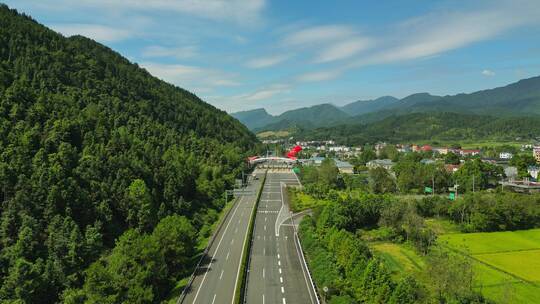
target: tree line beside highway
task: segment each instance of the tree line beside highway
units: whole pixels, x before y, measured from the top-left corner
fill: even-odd
[[[106,47],[82,36],[67,38],[0,4],[0,303],[155,303],[167,298],[176,282],[190,273],[199,252],[198,248],[204,241],[224,204],[223,192],[234,184],[234,179],[241,172],[246,152],[254,148],[256,139],[246,128],[225,113],[205,103],[191,93],[161,81]]]
[[[473,159],[466,162],[458,176],[462,180],[470,179],[472,174],[477,174],[477,187],[475,193],[468,187],[455,201],[441,195],[407,195],[416,192],[426,184],[414,184],[415,177],[437,167],[419,163],[411,164],[411,159],[405,158],[401,164],[396,177],[377,169],[371,171],[365,176],[341,175],[332,160],[325,161],[318,167],[302,167],[299,174],[304,186],[302,191],[298,190],[293,191],[293,202],[302,200],[301,206],[313,209],[313,216],[305,219],[300,226],[300,236],[308,257],[308,261],[319,290],[326,286],[329,291],[325,295],[330,303],[491,303],[474,288],[474,274],[471,263],[467,258],[448,249],[437,242],[438,228],[431,223],[448,221],[462,232],[483,232],[516,230],[540,227],[540,195],[525,195],[498,190],[492,191],[480,190],[490,187],[491,178],[500,174],[499,168]],[[423,270],[411,276],[391,274],[388,263],[374,252],[370,244],[388,242],[412,247],[425,263]],[[408,170],[408,178],[404,178],[398,191],[396,186],[402,173]],[[412,184],[408,187],[403,186],[406,181]]]

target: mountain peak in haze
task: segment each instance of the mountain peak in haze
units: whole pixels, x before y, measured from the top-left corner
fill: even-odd
[[[399,99],[392,96],[383,96],[376,99],[368,100],[361,100],[350,103],[346,105],[341,108],[344,112],[352,116],[363,114],[380,110],[387,107],[399,102]]]
[[[252,130],[274,130],[285,129],[292,125],[307,129],[312,128],[332,126],[336,124],[365,123],[377,121],[390,116],[421,112],[447,112],[499,116],[523,116],[540,115],[540,76],[519,80],[520,81],[504,86],[475,92],[467,94],[463,93],[455,95],[439,96],[424,92],[412,94],[401,99],[390,96],[385,96],[372,100],[361,100],[350,103],[340,108],[328,103],[296,109],[285,112],[278,116],[269,115],[263,108],[231,114],[238,119]]]

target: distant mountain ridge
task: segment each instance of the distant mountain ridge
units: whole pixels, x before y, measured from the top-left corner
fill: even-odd
[[[291,110],[276,116],[269,115],[263,108],[230,114],[253,131],[274,130],[280,130],[289,128],[293,126],[298,128],[307,129],[332,126],[338,124],[352,124],[376,122],[391,116],[427,112],[433,113],[440,112],[448,112],[468,114],[487,115],[497,117],[520,116],[533,116],[540,115],[540,75],[527,79],[523,79],[511,84],[501,87],[479,91],[467,94],[463,93],[455,95],[438,96],[427,93],[416,93],[400,99],[390,96],[385,96],[371,100],[362,100],[350,103],[341,107],[330,104],[325,104]]]
[[[298,125],[309,128],[321,127],[341,123],[345,120],[350,119],[351,116],[332,104],[321,104],[313,106],[301,108],[288,111],[276,116],[272,116],[263,109],[257,109],[233,113],[230,115],[237,119],[253,131],[271,130],[286,129]]]
[[[353,102],[341,107],[344,112],[352,116],[364,114],[377,111],[394,105],[401,100],[397,98],[392,96],[384,96],[376,99],[370,100],[361,100]]]

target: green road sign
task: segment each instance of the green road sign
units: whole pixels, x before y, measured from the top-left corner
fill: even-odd
[[[427,193],[432,193],[433,191],[434,190],[430,187],[425,187],[424,192]]]
[[[449,196],[450,201],[451,200],[455,200],[455,193],[450,193]]]
[[[294,173],[299,174],[300,173],[300,169],[298,167],[294,167],[293,169]]]

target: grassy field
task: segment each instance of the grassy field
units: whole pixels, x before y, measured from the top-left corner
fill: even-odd
[[[257,137],[262,139],[269,138],[283,138],[289,136],[290,132],[288,131],[265,131],[257,134]]]
[[[491,253],[497,253],[509,251],[520,251],[525,250],[540,249],[540,229],[533,229],[529,230],[512,231],[489,233],[477,233],[455,234],[447,234],[440,236],[439,240],[448,244],[450,247],[458,249],[464,247],[473,255]]]
[[[459,226],[450,220],[438,218],[430,218],[425,220],[425,224],[431,229],[438,235],[457,233],[460,233]]]
[[[309,195],[289,188],[290,207],[293,212],[298,212],[320,206],[322,206],[328,203],[327,201],[323,200],[316,199]]]
[[[424,263],[421,257],[411,248],[406,245],[387,242],[381,243],[374,243],[370,246],[376,253],[380,257],[384,260],[385,264],[389,269],[393,275],[397,275],[403,272],[413,272],[421,270],[424,266]]]
[[[453,249],[468,255],[475,260],[474,266],[477,277],[476,282],[477,288],[487,297],[497,302],[504,303],[540,303],[540,229],[509,232],[454,234],[443,235],[439,237],[439,242],[443,243]]]

